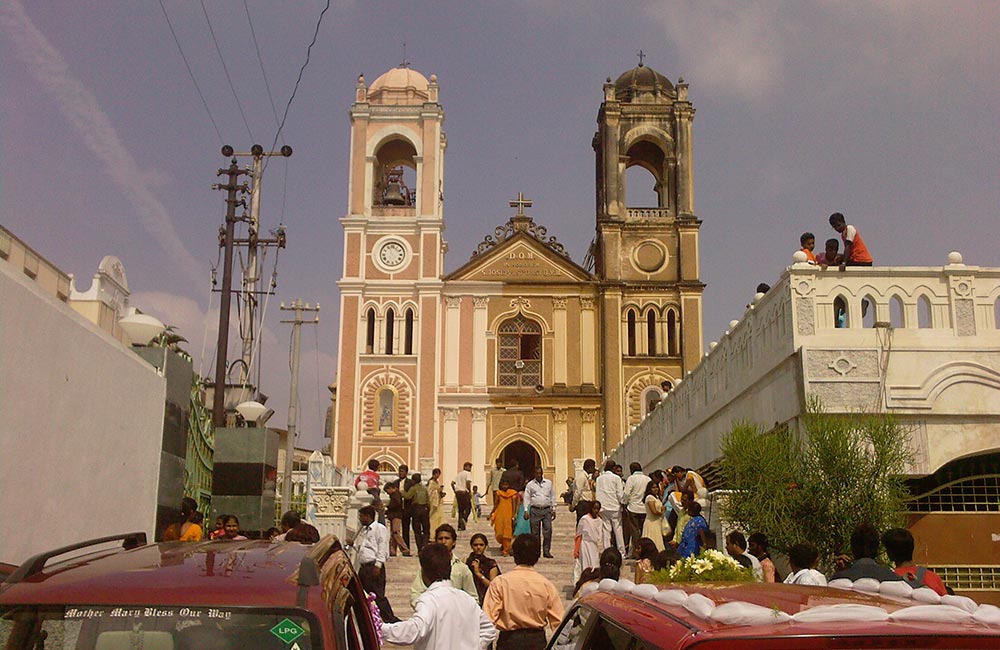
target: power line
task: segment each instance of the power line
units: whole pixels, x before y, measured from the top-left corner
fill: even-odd
[[[295,97],[304,72],[310,61],[312,47],[316,42],[323,18],[325,14],[330,8],[330,0],[326,0],[325,6],[320,13],[315,27],[313,36],[307,48],[306,56],[305,60],[300,69],[291,94],[284,110],[284,113],[274,137],[270,150],[274,150],[283,129],[291,105]],[[264,161],[264,169],[266,169],[269,158]]]
[[[225,142],[215,120],[211,113],[206,100],[193,74],[192,70],[186,57],[163,4],[163,0],[159,0],[160,6],[170,31],[190,77],[194,85],[214,129],[221,143]]]
[[[266,73],[255,32],[248,5],[247,0],[243,0],[243,3],[248,21],[253,43],[256,51],[257,57],[262,74],[276,126],[278,125],[278,117],[273,97]]]
[[[202,8],[210,34],[221,62],[228,82],[236,102],[251,142],[253,142],[254,138],[245,114],[229,72],[224,60],[220,47],[215,35],[203,0],[199,0]]]

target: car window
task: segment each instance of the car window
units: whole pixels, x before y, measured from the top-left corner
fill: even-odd
[[[318,622],[300,610],[242,608],[116,606],[88,606],[42,607],[13,605],[4,607],[0,615],[0,649],[19,650],[23,648],[43,648],[53,650],[242,650],[250,648],[284,650],[295,644],[301,650],[320,650],[322,646]]]
[[[553,637],[552,650],[574,650],[579,647],[583,639],[583,633],[587,624],[594,615],[594,610],[585,606],[578,606],[570,611]]]
[[[582,648],[584,650],[632,650],[637,647],[645,647],[645,645],[633,645],[642,643],[626,630],[609,621],[603,617],[598,617]]]

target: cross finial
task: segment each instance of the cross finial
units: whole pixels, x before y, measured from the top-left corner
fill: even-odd
[[[643,67],[643,61],[645,56],[644,52],[640,49],[637,55],[639,59],[639,67]]]
[[[510,207],[519,209],[515,216],[526,216],[524,212],[524,207],[532,207],[532,201],[524,198],[523,193],[519,191],[517,200],[512,200],[508,203]]]
[[[399,67],[404,68],[408,68],[412,63],[407,59],[406,54],[406,45],[405,41],[402,45],[403,47],[403,58],[401,62]]]

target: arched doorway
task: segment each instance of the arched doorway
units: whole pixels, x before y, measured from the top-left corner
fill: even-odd
[[[516,460],[526,482],[534,477],[535,468],[541,465],[541,459],[537,451],[533,446],[526,442],[520,440],[512,442],[506,446],[500,454],[504,467],[510,469]]]

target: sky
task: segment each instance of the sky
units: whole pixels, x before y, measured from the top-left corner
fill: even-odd
[[[694,108],[695,213],[701,220],[701,264],[704,293],[704,343],[718,339],[760,282],[773,283],[790,260],[802,231],[813,231],[820,242],[833,235],[826,217],[838,210],[860,231],[879,266],[938,266],[956,249],[970,265],[1000,267],[997,237],[1000,200],[1000,2],[620,2],[532,0],[413,2],[331,2],[277,141],[294,147],[293,157],[270,161],[262,184],[261,232],[285,224],[289,246],[277,254],[277,293],[266,301],[259,364],[275,427],[288,422],[290,328],[278,306],[296,299],[321,304],[320,323],[303,327],[299,381],[298,446],[320,448],[329,385],[335,381],[340,278],[349,148],[349,112],[358,73],[370,81],[405,59],[426,76],[437,73],[448,141],[445,172],[446,269],[465,264],[478,242],[512,214],[506,203],[520,192],[535,202],[529,212],[581,262],[594,232],[594,157],[591,147],[604,81],[636,65],[640,48],[647,64],[673,81],[687,80]],[[86,291],[101,259],[110,253],[123,261],[132,294],[130,304],[178,328],[201,373],[211,375],[220,299],[211,293],[210,272],[220,259],[217,234],[225,214],[224,194],[213,189],[224,143],[244,152],[255,142],[270,148],[326,1],[108,0],[92,3],[0,1],[0,222],[63,271],[74,274],[77,290]],[[263,263],[269,276],[276,260],[273,249]]]

